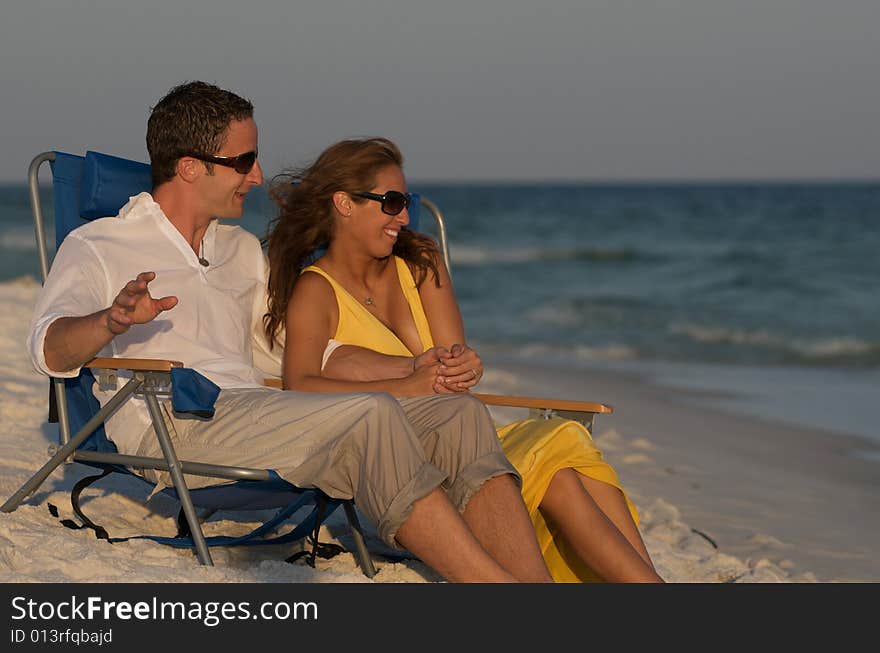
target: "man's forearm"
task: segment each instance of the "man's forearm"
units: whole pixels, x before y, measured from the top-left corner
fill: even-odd
[[[107,315],[109,308],[86,316],[60,318],[53,322],[47,330],[44,345],[44,356],[49,369],[60,372],[65,372],[81,366],[96,356],[114,337],[108,326]]]
[[[395,356],[383,354],[366,348],[350,345],[342,345],[331,354],[322,372],[325,377],[334,379],[354,381],[374,381],[404,378],[413,373],[413,358],[404,356]]]

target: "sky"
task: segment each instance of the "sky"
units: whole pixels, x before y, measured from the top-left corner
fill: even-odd
[[[90,149],[147,161],[144,138],[149,108],[175,84],[198,78],[233,90],[254,102],[263,169],[270,174],[310,161],[331,143],[346,137],[381,135],[394,139],[403,150],[409,179],[442,181],[880,179],[880,36],[880,1],[869,0],[339,0],[302,3],[289,0],[9,0],[0,11],[0,78],[4,156],[0,157],[0,182],[24,182],[31,157],[44,150],[79,152]]]

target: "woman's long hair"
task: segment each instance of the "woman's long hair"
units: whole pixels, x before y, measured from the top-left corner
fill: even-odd
[[[264,327],[271,345],[284,322],[289,300],[303,268],[313,261],[318,250],[329,245],[334,235],[335,221],[333,194],[342,191],[352,194],[373,188],[378,172],[389,165],[403,166],[403,157],[396,144],[384,138],[342,140],[329,147],[309,166],[288,171],[274,178],[268,193],[279,209],[278,215],[270,222],[267,234],[263,241],[269,258],[268,311],[263,318]],[[417,287],[423,283],[430,269],[436,283],[439,287],[437,263],[439,250],[434,239],[404,227],[400,231],[392,253],[406,261],[414,269]],[[369,200],[352,196],[352,202],[361,203]]]

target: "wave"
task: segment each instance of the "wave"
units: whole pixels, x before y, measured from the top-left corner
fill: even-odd
[[[583,326],[583,312],[569,303],[551,303],[528,311],[525,315],[526,319],[530,322],[551,326],[567,328],[575,328]]]
[[[748,331],[740,329],[721,327],[711,327],[702,325],[682,324],[674,324],[669,327],[669,332],[675,335],[683,335],[697,342],[712,344],[725,344],[771,346],[785,344],[785,340],[765,330]]]
[[[9,250],[26,251],[32,251],[36,249],[36,244],[33,227],[27,228],[23,226],[21,227],[12,227],[0,232],[0,248]]]
[[[475,347],[479,350],[491,351],[514,355],[519,358],[534,359],[596,361],[611,361],[630,360],[639,358],[639,352],[634,348],[620,344],[611,344],[603,346],[574,345],[570,346],[555,344],[534,342],[507,346],[496,343],[482,342],[475,340]]]
[[[581,260],[597,262],[633,262],[639,260],[656,260],[658,256],[631,248],[611,248],[577,247],[570,248],[522,247],[506,249],[450,244],[450,257],[454,265],[482,265],[498,263],[522,263],[548,261]]]
[[[822,359],[861,356],[870,357],[880,354],[880,343],[873,343],[850,337],[838,337],[814,342],[795,343],[795,348],[807,357]]]
[[[583,345],[577,345],[573,351],[574,357],[580,360],[627,360],[639,358],[639,353],[635,348],[623,345],[610,345],[602,347],[594,347]]]
[[[675,335],[684,336],[696,342],[713,345],[731,345],[763,348],[783,354],[793,362],[814,363],[856,363],[871,364],[880,361],[880,342],[867,340],[851,336],[833,336],[822,338],[794,338],[765,329],[749,330],[745,329],[688,324],[674,324],[669,327],[669,332]]]

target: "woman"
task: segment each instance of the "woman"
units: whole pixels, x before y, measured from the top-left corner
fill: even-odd
[[[483,371],[480,356],[465,344],[463,324],[448,272],[432,238],[407,230],[409,201],[399,148],[384,138],[342,141],[328,148],[311,166],[291,173],[291,180],[273,186],[271,193],[280,210],[266,237],[270,264],[269,307],[264,326],[271,342],[285,327],[284,388],[320,392],[384,391],[400,398],[442,392],[465,392],[478,383]],[[557,419],[547,421],[525,420],[497,429],[506,455],[523,477],[523,495],[549,568],[556,581],[590,580],[660,582],[636,525],[637,512],[624,494],[614,470],[605,462],[586,429],[576,422]],[[310,263],[326,245],[326,252]]]

